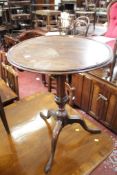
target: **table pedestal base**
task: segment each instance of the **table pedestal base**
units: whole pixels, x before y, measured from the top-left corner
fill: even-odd
[[[55,152],[56,148],[56,146],[59,134],[63,127],[69,124],[78,123],[87,131],[93,134],[97,134],[101,132],[100,130],[96,129],[92,129],[88,127],[85,121],[78,116],[72,115],[74,116],[70,116],[68,115],[66,110],[60,110],[56,111],[52,110],[49,110],[47,114],[47,116],[46,116],[42,113],[40,113],[40,116],[45,120],[51,117],[52,116],[56,117],[57,120],[55,126],[53,130],[52,136],[51,147],[51,152],[50,157],[45,167],[45,173],[46,173],[51,169],[52,165]]]
[[[56,146],[59,134],[63,127],[69,124],[78,123],[87,131],[93,134],[96,134],[101,132],[100,130],[96,129],[92,129],[88,127],[84,120],[77,116],[69,116],[66,110],[65,111],[65,106],[68,101],[69,100],[67,94],[66,96],[65,87],[66,75],[56,75],[55,78],[56,78],[57,88],[57,95],[55,97],[55,102],[56,102],[58,106],[58,110],[56,111],[52,110],[48,110],[47,116],[46,116],[41,112],[40,111],[40,116],[45,120],[51,117],[52,116],[56,117],[56,122],[55,126],[53,130],[52,136],[51,147],[51,152],[50,157],[45,167],[45,171],[46,173],[51,169],[55,152],[56,148]]]

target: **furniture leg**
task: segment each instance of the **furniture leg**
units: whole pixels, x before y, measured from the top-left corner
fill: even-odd
[[[7,133],[10,134],[10,130],[8,124],[4,111],[1,109],[0,111],[1,119]]]
[[[54,157],[56,147],[58,138],[59,135],[61,130],[62,130],[63,127],[61,119],[60,121],[59,119],[56,123],[56,124],[53,131],[51,145],[51,153],[48,161],[45,167],[45,173],[49,173],[47,172],[51,169]]]
[[[51,153],[48,161],[45,167],[45,173],[48,173],[50,170],[52,166],[53,161],[56,148],[56,144],[57,144],[58,137],[63,127],[69,124],[78,123],[87,131],[93,134],[96,134],[101,132],[101,131],[97,129],[93,129],[89,128],[84,120],[77,116],[69,116],[66,110],[65,111],[65,106],[68,100],[68,96],[66,95],[65,88],[66,75],[58,75],[54,78],[56,78],[57,84],[57,95],[55,97],[55,102],[56,102],[58,106],[58,110],[56,111],[52,110],[48,110],[47,115],[45,115],[41,112],[40,111],[40,116],[45,120],[51,117],[51,116],[56,117],[57,120],[53,131],[51,145]]]
[[[102,132],[98,129],[89,128],[84,120],[78,116],[73,115],[75,116],[70,116],[70,118],[67,118],[67,124],[79,123],[85,130],[93,134],[97,134]]]
[[[45,87],[46,85],[46,76],[47,75],[43,74],[42,74],[41,78],[42,76],[42,81]]]
[[[56,116],[56,111],[52,110],[48,110],[47,115],[45,115],[41,112],[40,111],[40,116],[45,120],[50,118],[52,116]]]

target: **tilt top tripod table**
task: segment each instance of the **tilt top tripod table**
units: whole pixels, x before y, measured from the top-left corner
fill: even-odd
[[[98,42],[89,39],[67,36],[41,36],[43,37],[38,37],[24,41],[16,45],[9,50],[8,55],[8,60],[10,63],[18,68],[29,71],[47,74],[51,74],[55,76],[57,85],[55,100],[58,106],[58,110],[56,111],[52,110],[48,110],[47,117],[41,111],[40,116],[45,120],[52,116],[56,118],[56,122],[55,126],[53,130],[51,145],[51,153],[48,161],[45,167],[45,171],[46,173],[51,169],[56,148],[58,137],[63,127],[69,124],[78,123],[87,131],[93,134],[101,133],[99,129],[93,129],[89,128],[84,120],[77,116],[69,116],[65,108],[65,106],[68,100],[68,97],[65,92],[65,87],[66,75],[81,72],[83,72],[98,68],[107,64],[112,61],[113,55],[111,50],[108,46]]]

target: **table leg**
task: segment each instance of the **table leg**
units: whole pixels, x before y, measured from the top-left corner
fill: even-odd
[[[68,97],[65,92],[65,87],[66,75],[57,75],[55,76],[57,83],[57,95],[55,97],[55,102],[56,102],[58,106],[58,111],[50,110],[48,112],[46,117],[41,111],[40,115],[44,120],[50,118],[52,116],[56,117],[57,120],[53,131],[51,143],[51,153],[48,161],[45,167],[45,171],[46,173],[51,169],[55,152],[56,148],[56,144],[57,144],[58,137],[63,127],[69,124],[78,123],[87,131],[93,134],[97,134],[101,132],[100,130],[96,129],[92,129],[88,127],[85,121],[78,116],[69,116],[66,110],[65,111],[65,106],[68,100]]]
[[[51,15],[47,15],[47,27],[48,31],[51,31],[51,26],[50,21]]]

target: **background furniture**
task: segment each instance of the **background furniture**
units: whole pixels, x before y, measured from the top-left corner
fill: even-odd
[[[75,13],[77,17],[82,16],[88,16],[90,20],[90,23],[94,23],[93,24],[95,30],[96,16],[96,12],[94,11],[78,10],[76,10]]]
[[[10,20],[14,28],[20,29],[25,28],[30,28],[32,25],[32,21],[31,6],[31,2],[30,0],[26,0],[25,2],[25,0],[19,1],[16,0],[16,1],[9,0],[8,2],[9,10]]]
[[[9,51],[7,50],[16,44],[27,39],[33,38],[34,37],[43,36],[47,33],[46,31],[41,29],[41,28],[36,29],[38,30],[34,29],[28,30],[18,33],[16,33],[8,34],[4,35],[4,47],[6,51]]]
[[[71,86],[75,88],[75,92],[74,90],[75,95],[74,104],[79,107],[87,113],[103,124],[110,129],[116,133],[117,133],[117,87],[113,84],[108,82],[104,79],[105,75],[101,72],[96,70],[88,73],[76,74],[75,73],[72,77],[72,81]]]
[[[96,22],[99,23],[103,23],[107,22],[107,8],[109,1],[107,3],[107,0],[97,0],[96,3],[96,9],[95,7],[96,13]]]
[[[48,10],[37,10],[32,13],[35,14],[37,16],[47,17],[46,18],[46,25],[48,29],[49,30],[50,30],[52,25],[57,25],[58,17],[58,15],[59,17],[61,12],[57,10],[52,10],[46,9]],[[52,21],[52,17],[55,19],[53,20]],[[54,21],[54,24],[53,22]]]
[[[117,40],[116,42],[117,34],[117,10],[116,12],[117,6],[117,0],[114,1],[113,1],[108,5],[107,12],[108,22],[107,31],[103,34],[105,35],[101,36],[92,37],[92,39],[105,43],[111,47],[113,51],[114,55],[112,63],[109,65],[110,67],[109,77],[111,81],[113,78],[113,73],[116,62],[116,57],[117,57],[116,53],[117,49]]]
[[[73,32],[74,35],[85,36],[86,37],[87,36],[90,25],[90,21],[89,17],[85,16],[81,16],[79,17],[74,20],[74,25],[73,23],[74,27]]]

